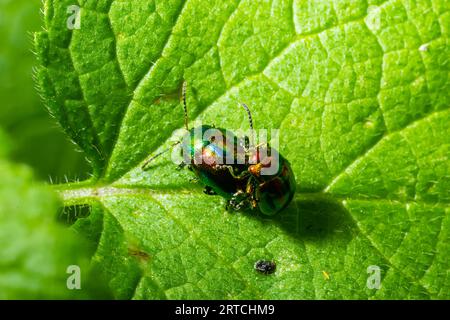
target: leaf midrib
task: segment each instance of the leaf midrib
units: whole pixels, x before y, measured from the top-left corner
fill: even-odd
[[[65,206],[84,204],[88,203],[92,200],[100,200],[104,198],[117,197],[132,197],[149,195],[147,196],[190,194],[193,189],[177,188],[167,188],[163,189],[155,188],[131,187],[121,187],[110,185],[104,185],[100,186],[90,185],[87,181],[79,183],[70,183],[66,185],[54,185],[53,187],[63,200]],[[374,202],[390,204],[417,205],[428,207],[446,209],[450,204],[442,202],[438,203],[430,201],[423,201],[396,199],[390,199],[378,197],[355,197],[342,195],[338,195],[328,192],[320,192],[302,193],[297,193],[294,197],[295,200],[306,201],[310,200],[317,201],[331,201],[340,202],[347,201],[370,202]]]
[[[83,184],[81,188],[77,188],[76,184],[70,184],[70,188],[65,189],[63,185],[54,186],[64,201],[64,205],[69,206],[87,204],[98,202],[103,205],[103,199],[118,197],[139,197],[150,198],[158,204],[167,213],[170,218],[178,223],[181,227],[185,228],[184,225],[168,212],[166,208],[156,200],[155,196],[176,195],[182,194],[186,195],[192,193],[192,189],[188,192],[174,189],[172,191],[166,190],[162,191],[157,189],[145,188],[132,188],[108,186],[94,187],[88,187]],[[294,199],[302,201],[333,201],[342,204],[346,201],[373,202],[382,202],[390,204],[401,204],[405,205],[418,204],[435,208],[448,208],[447,204],[438,205],[433,203],[412,201],[404,202],[393,200],[377,198],[356,198],[341,196],[337,196],[329,193],[319,192],[314,193],[297,193]],[[359,225],[358,221],[344,205],[343,207],[346,213],[351,219],[356,227],[359,234],[361,234],[387,263],[390,269],[394,270],[413,283],[419,286],[431,297],[435,297],[421,281],[421,279],[416,279],[405,273],[392,263],[388,257],[382,253],[377,244],[364,231]],[[210,251],[215,254],[213,250]]]

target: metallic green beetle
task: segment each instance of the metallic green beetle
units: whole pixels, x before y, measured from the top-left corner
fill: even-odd
[[[227,209],[239,210],[248,208],[253,209],[259,208],[264,215],[273,215],[281,211],[289,205],[295,193],[296,185],[294,174],[288,161],[267,143],[254,147],[249,145],[249,137],[237,138],[231,131],[221,128],[205,125],[189,129],[188,124],[188,116],[186,100],[186,83],[183,83],[183,102],[185,117],[185,127],[187,131],[181,143],[181,153],[184,160],[180,167],[187,166],[205,186],[204,192],[211,195],[218,194],[227,200]],[[253,133],[253,122],[249,108],[243,104],[248,114],[251,131]],[[268,167],[277,168],[268,175],[264,172]],[[143,169],[151,161],[161,153],[148,160],[144,165]]]
[[[265,146],[257,147],[256,150],[250,153],[250,163],[256,163],[249,165],[248,170],[249,173],[247,187],[247,192],[250,196],[250,204],[253,209],[258,206],[260,211],[266,215],[273,215],[281,211],[287,207],[292,200],[296,190],[296,183],[294,175],[289,162],[275,149],[271,148],[269,144],[265,144]],[[277,170],[271,174],[264,174],[263,169],[273,165]]]

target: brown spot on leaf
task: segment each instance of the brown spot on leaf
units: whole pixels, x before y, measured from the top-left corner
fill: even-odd
[[[129,248],[128,251],[129,255],[136,258],[137,259],[141,262],[143,263],[147,263],[151,257],[150,256],[149,254],[143,251],[136,248]]]

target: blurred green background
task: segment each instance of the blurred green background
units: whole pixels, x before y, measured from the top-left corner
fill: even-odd
[[[28,164],[33,168],[39,178],[47,181],[51,180],[55,183],[65,182],[66,178],[70,181],[87,178],[90,169],[82,153],[77,152],[75,145],[70,142],[56,123],[49,115],[37,93],[33,79],[33,68],[36,63],[32,49],[33,32],[41,29],[41,0],[0,0],[0,95],[1,99],[0,114],[0,127],[6,131],[12,142],[12,160]]]

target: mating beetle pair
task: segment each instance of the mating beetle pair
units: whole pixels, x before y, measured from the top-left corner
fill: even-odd
[[[204,193],[212,195],[219,194],[227,200],[227,209],[239,210],[249,208],[253,209],[258,208],[264,215],[274,215],[288,206],[294,195],[296,187],[295,178],[290,165],[286,159],[267,143],[255,146],[251,145],[249,137],[239,138],[229,131],[222,128],[217,128],[207,125],[189,129],[188,124],[188,116],[186,100],[186,83],[184,83],[182,94],[185,118],[185,127],[188,132],[181,141],[174,145],[181,144],[181,152],[184,158],[181,167],[186,166],[192,171],[205,186]],[[249,108],[243,104],[248,114],[251,132],[253,132],[253,122]],[[149,159],[142,167],[145,171],[148,164],[164,151]],[[231,160],[224,163],[224,159]]]

